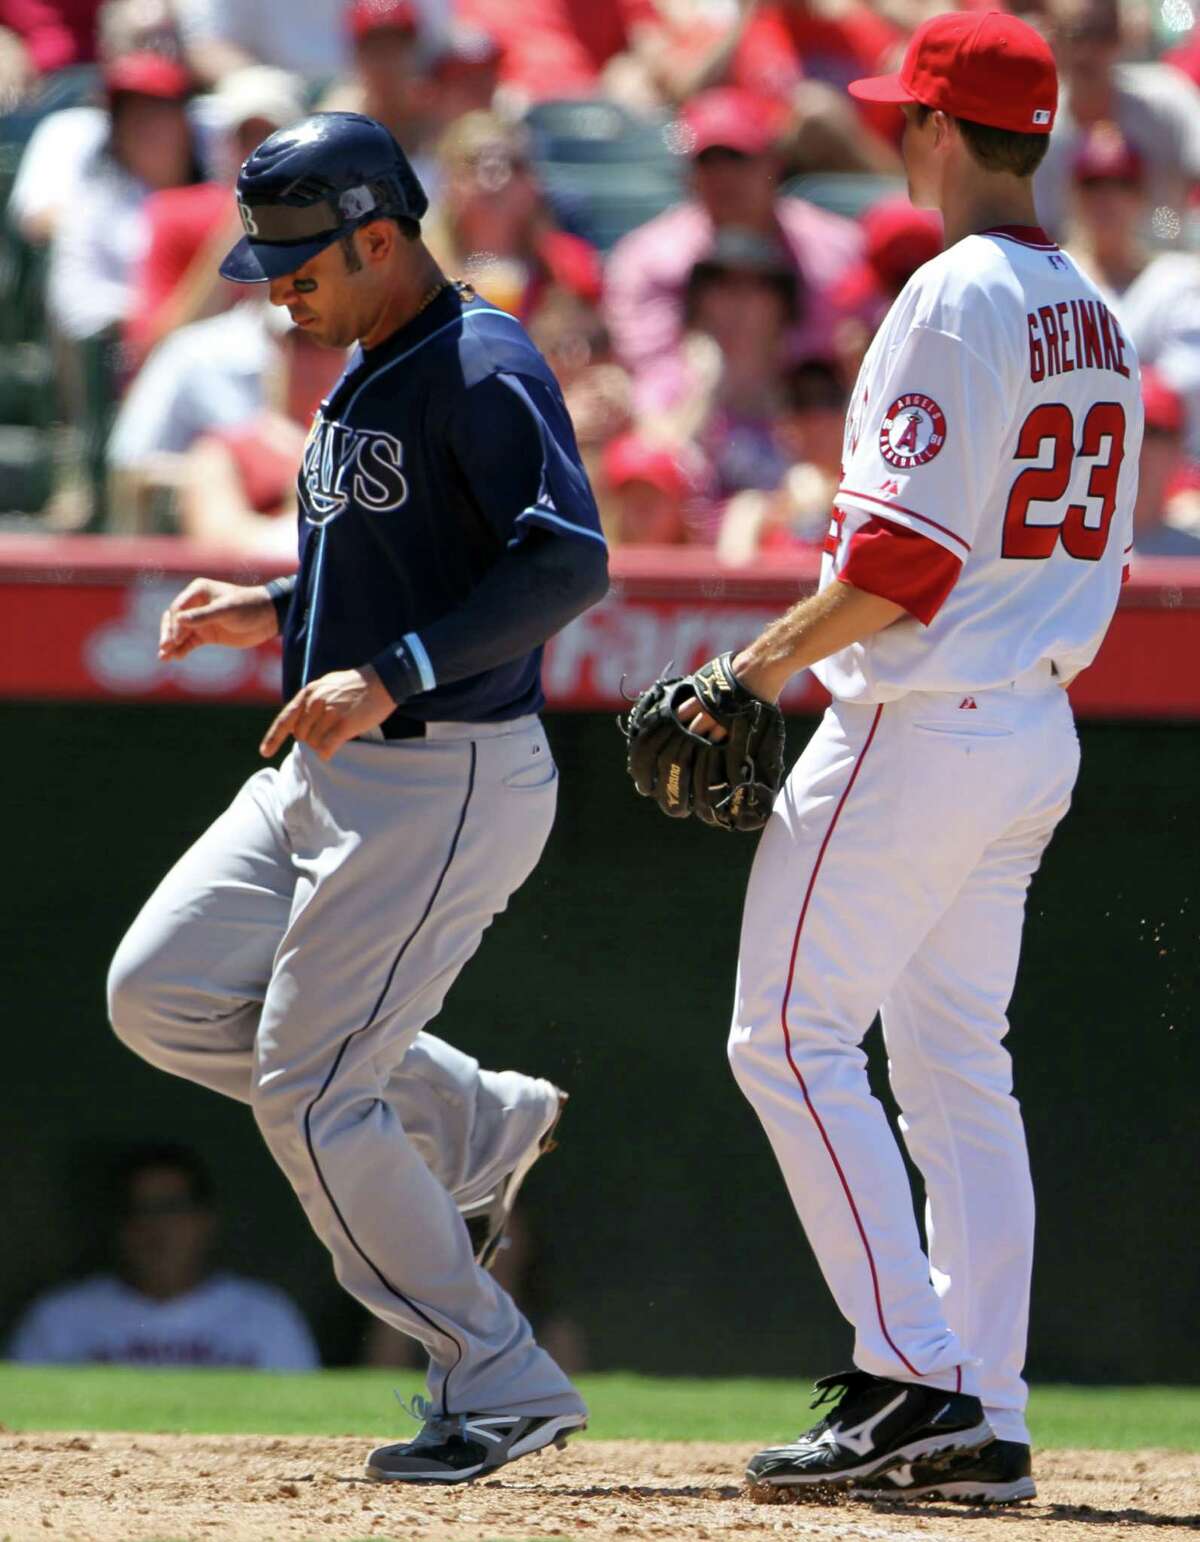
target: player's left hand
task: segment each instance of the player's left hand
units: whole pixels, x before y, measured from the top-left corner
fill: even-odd
[[[617,721],[627,742],[626,766],[639,794],[652,798],[669,818],[685,818],[694,813],[703,822],[729,830],[754,831],[765,825],[783,780],[784,720],[778,707],[749,693],[735,674],[729,653],[710,661],[689,677],[660,678],[636,699],[626,717]]]
[[[366,664],[360,669],[334,671],[308,683],[280,711],[259,745],[263,757],[272,757],[290,734],[297,742],[308,744],[323,760],[328,761],[342,745],[366,731],[378,726],[396,710],[396,704],[372,666]]]

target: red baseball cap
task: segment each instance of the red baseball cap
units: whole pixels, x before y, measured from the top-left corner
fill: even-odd
[[[347,12],[346,21],[353,38],[360,39],[372,32],[385,29],[416,33],[418,29],[418,16],[411,0],[352,0]]]
[[[1018,17],[993,10],[980,14],[956,12],[935,16],[921,25],[912,36],[899,72],[850,82],[849,92],[859,100],[898,104],[915,102],[955,117],[1015,132],[1049,135],[1057,109],[1057,73],[1051,48],[1038,32]]]
[[[666,447],[654,444],[634,433],[626,433],[609,442],[603,453],[602,469],[609,486],[615,490],[635,481],[647,482],[668,496],[684,497],[692,488],[692,480],[674,453]]]
[[[1144,167],[1141,155],[1128,141],[1115,123],[1103,122],[1094,125],[1086,132],[1072,160],[1072,172],[1076,182],[1112,181],[1140,185],[1144,176]]]
[[[914,208],[905,195],[884,198],[866,210],[860,220],[864,238],[866,260],[884,283],[899,288],[915,270],[939,254],[944,246],[944,230],[942,217],[939,212]]]
[[[784,114],[777,104],[773,104],[748,91],[735,87],[721,87],[702,92],[684,106],[680,118],[687,155],[695,156],[713,147],[733,149],[747,155],[762,155],[773,146],[782,131]]]
[[[175,60],[154,52],[136,52],[117,56],[107,64],[103,73],[104,84],[109,96],[124,92],[170,100],[182,100],[188,96],[192,88],[192,77],[185,67]]]

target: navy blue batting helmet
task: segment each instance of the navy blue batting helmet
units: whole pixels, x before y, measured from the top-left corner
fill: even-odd
[[[388,217],[419,222],[428,207],[427,196],[399,144],[381,123],[355,112],[318,113],[268,136],[243,163],[235,190],[245,235],[221,262],[220,275],[235,282],[258,283],[291,273],[337,239],[375,218]]]

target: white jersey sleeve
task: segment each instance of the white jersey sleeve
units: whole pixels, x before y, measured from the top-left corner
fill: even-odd
[[[889,345],[876,360],[849,427],[838,507],[861,509],[866,515],[883,515],[943,545],[962,561],[972,548],[991,493],[995,469],[979,453],[979,445],[1002,440],[1010,407],[1007,384],[1001,377],[995,360],[986,357],[958,335],[916,322],[895,336],[889,328]]]

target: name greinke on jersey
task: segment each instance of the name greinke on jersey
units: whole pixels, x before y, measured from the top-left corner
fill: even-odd
[[[1043,306],[1027,313],[1031,381],[1035,382],[1079,369],[1094,368],[1114,371],[1128,379],[1131,373],[1126,358],[1127,343],[1113,315],[1101,301],[1079,298]]]

